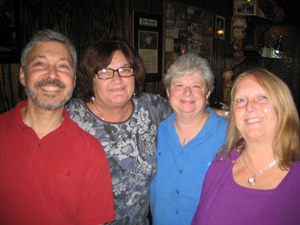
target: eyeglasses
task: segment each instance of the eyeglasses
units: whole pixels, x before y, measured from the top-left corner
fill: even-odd
[[[133,67],[122,67],[120,68],[115,70],[111,69],[108,69],[104,68],[97,71],[96,70],[96,74],[98,78],[98,79],[102,79],[104,80],[113,78],[115,72],[117,72],[120,77],[130,77],[134,75],[134,71],[135,71]]]

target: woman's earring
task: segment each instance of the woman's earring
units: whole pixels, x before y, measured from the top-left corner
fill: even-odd
[[[91,103],[94,104],[95,98],[93,97],[91,97]]]
[[[135,95],[135,91],[132,96],[132,98],[135,98],[136,94]]]

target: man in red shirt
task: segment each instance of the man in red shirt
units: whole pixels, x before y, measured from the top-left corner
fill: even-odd
[[[0,116],[0,218],[1,224],[9,225],[22,224],[38,225],[43,224],[64,225],[83,224],[90,225],[103,224],[114,220],[113,199],[109,166],[103,148],[97,139],[80,128],[69,118],[69,114],[64,108],[65,103],[71,98],[75,84],[77,57],[76,50],[67,38],[62,34],[49,30],[44,30],[37,33],[26,46],[22,53],[19,77],[21,84],[26,87],[27,101],[22,101],[13,109]]]

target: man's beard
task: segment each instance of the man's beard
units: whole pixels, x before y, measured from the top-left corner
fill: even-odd
[[[25,81],[26,85],[25,86],[25,91],[28,97],[34,101],[38,105],[42,108],[46,110],[55,110],[60,108],[66,104],[71,98],[73,93],[74,88],[72,88],[60,102],[56,104],[52,103],[48,103],[42,102],[36,94],[28,87],[27,82],[28,81]],[[49,84],[57,86],[61,88],[66,89],[66,85],[60,81],[56,79],[52,80],[43,80],[38,82],[34,84],[34,88],[38,88],[40,86],[47,85]],[[47,95],[47,97],[52,98],[56,97],[53,95]]]

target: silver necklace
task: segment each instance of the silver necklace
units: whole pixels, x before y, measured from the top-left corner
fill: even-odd
[[[133,112],[133,103],[130,104],[132,104],[132,108],[131,110],[131,105],[128,106],[130,107],[128,107],[123,115],[125,119],[120,119],[122,120],[118,122],[123,122],[127,120],[131,115]],[[91,102],[94,106],[99,115],[98,117],[95,113],[94,113],[97,117],[104,121],[106,121],[104,117],[103,118],[102,114],[98,108],[97,104],[95,104],[95,98],[93,97],[91,97]],[[129,117],[128,115],[129,112]]]
[[[182,147],[183,147],[188,143],[187,138],[184,138],[183,140]]]
[[[256,173],[255,173],[250,169],[245,160],[244,154],[245,156],[245,150],[242,155],[243,160],[245,165],[249,172],[253,174],[253,176],[248,179],[248,184],[253,186],[254,185],[256,184],[256,176],[262,173],[270,168],[274,165],[275,165],[276,161],[277,160],[275,160],[263,169]]]

